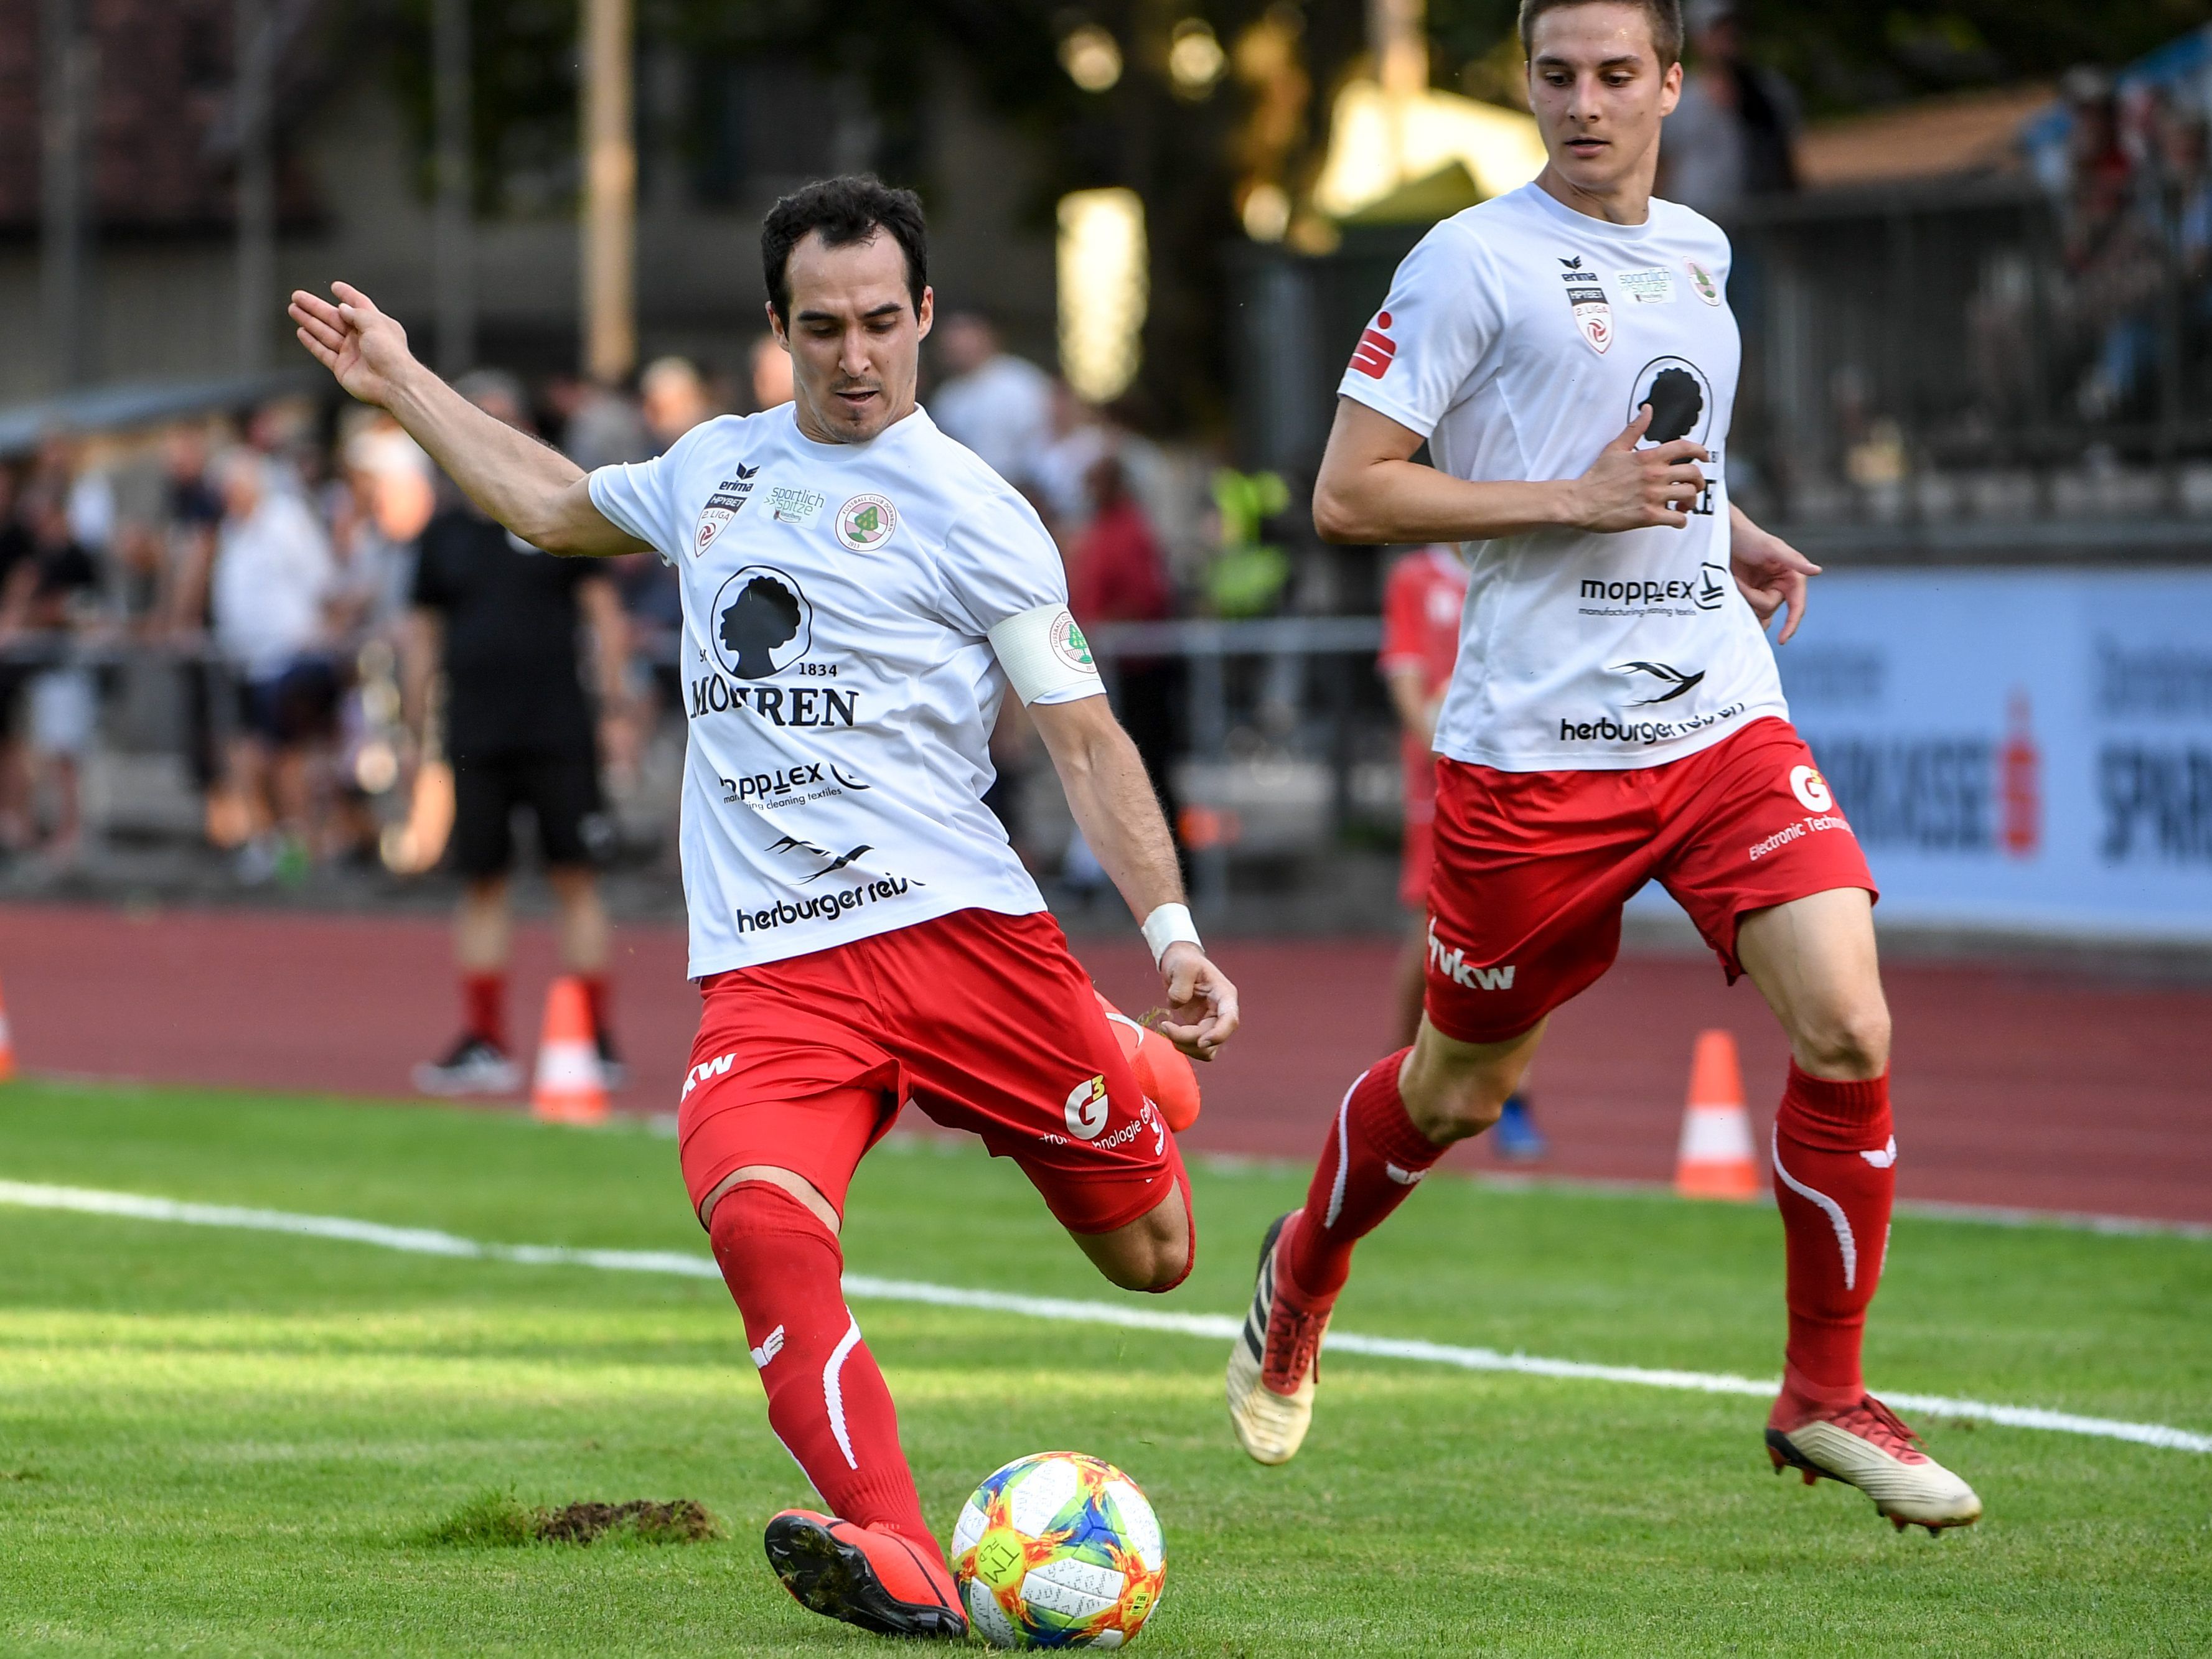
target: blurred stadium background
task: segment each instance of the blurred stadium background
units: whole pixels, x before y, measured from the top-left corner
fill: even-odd
[[[697,420],[783,396],[764,356],[757,221],[778,192],[814,175],[866,167],[924,192],[941,314],[924,400],[1034,497],[1060,538],[1123,707],[1174,803],[1203,921],[1245,984],[1252,1032],[1212,1078],[1201,1150],[1304,1154],[1331,1091],[1389,1032],[1400,806],[1397,734],[1375,661],[1387,550],[1322,547],[1306,508],[1336,376],[1397,259],[1437,217],[1525,181],[1540,164],[1506,0],[0,0],[0,963],[20,1062],[32,1072],[394,1096],[447,1033],[447,780],[407,680],[411,544],[447,487],[388,421],[337,398],[289,339],[283,294],[343,276],[371,292],[445,372],[497,367],[522,379],[540,431],[586,465],[652,454]],[[1883,7],[1758,0],[1697,8],[1693,82],[1730,88],[1717,167],[1682,148],[1662,185],[1729,228],[1747,356],[1729,466],[1737,498],[1828,568],[1783,669],[1794,708],[1882,878],[1912,1197],[2212,1224],[2212,17],[2199,0],[1953,0]],[[1726,993],[1668,904],[1641,900],[1624,969],[1562,1017],[1534,1084],[1553,1172],[1663,1179],[1694,1032],[1736,1031],[1757,1115],[1784,1057],[1749,988]],[[605,731],[628,1110],[672,1110],[690,1033],[672,819],[687,703],[666,574],[645,557],[621,569],[629,692]],[[253,556],[328,562],[321,605],[287,648],[323,677],[270,768],[238,763],[236,686],[252,617],[220,625],[223,562]],[[1108,991],[1144,1000],[1144,963],[1031,743],[1003,730],[1001,812]],[[279,526],[230,482],[245,452],[301,507]],[[517,1008],[526,1015],[552,969],[544,927],[525,929]]]

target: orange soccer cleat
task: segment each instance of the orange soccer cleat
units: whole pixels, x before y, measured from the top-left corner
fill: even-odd
[[[1200,1111],[1200,1089],[1190,1060],[1164,1036],[1119,1011],[1101,994],[1094,993],[1146,1097],[1157,1107],[1172,1132],[1181,1133],[1197,1120]]]
[[[969,1628],[957,1589],[933,1540],[917,1544],[884,1528],[863,1527],[817,1512],[788,1509],[770,1518],[763,1541],[768,1559],[781,1583],[802,1607],[878,1634],[909,1638],[965,1638]]]

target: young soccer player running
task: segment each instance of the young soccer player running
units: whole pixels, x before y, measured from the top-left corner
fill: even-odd
[[[1730,505],[1724,463],[1740,340],[1725,299],[1729,243],[1697,213],[1650,197],[1662,125],[1680,87],[1676,0],[1522,0],[1519,23],[1548,164],[1534,183],[1442,222],[1407,257],[1349,365],[1315,495],[1316,527],[1335,542],[1470,544],[1473,580],[1459,661],[1442,713],[1425,1013],[1415,1041],[1357,1078],[1335,1112],[1306,1201],[1267,1236],[1251,1312],[1228,1369],[1235,1431],[1255,1459],[1280,1464],[1297,1454],[1311,1419],[1317,1350],[1358,1238],[1382,1223],[1449,1145],[1488,1128],[1535,1053],[1548,1013],[1598,979],[1616,955],[1623,901],[1656,878],[1684,905],[1732,979],[1747,973],[1783,1024],[1794,1055],[1771,1147],[1787,1249],[1788,1362],[1765,1437],[1774,1463],[1858,1485],[1897,1525],[1961,1526],[1981,1513],[1973,1491],[1929,1457],[1861,1380],[1860,1336],[1885,1255],[1895,1172],[1887,1082],[1890,1025],[1877,969],[1869,866],[1788,714],[1763,626],[1786,606],[1785,641],[1802,614],[1810,563]]]
[[[1190,1055],[1209,1059],[1238,1025],[1236,991],[1199,948],[1164,820],[1068,611],[1056,549],[1022,497],[934,425],[915,400],[918,349],[932,322],[922,210],[913,194],[850,177],[809,185],[776,204],[762,234],[770,325],[794,366],[794,403],[696,426],[657,460],[590,473],[472,407],[410,356],[401,326],[344,283],[333,303],[299,292],[290,307],[302,342],[352,395],[389,410],[485,511],[537,548],[582,556],[657,549],[680,573],[689,733],[681,831],[693,975],[705,1005],[678,1116],[682,1173],[742,1317],[775,1429],[831,1511],[786,1510],[769,1522],[766,1550],[781,1580],[806,1607],[884,1634],[958,1637],[967,1623],[901,1449],[890,1395],[842,1295],[839,1230],[850,1176],[907,1101],[1017,1161],[1092,1262],[1122,1288],[1164,1291],[1188,1273],[1194,1243],[1187,1179],[1170,1131],[1135,1081],[1089,983],[981,798],[992,775],[986,744],[1005,690],[1022,696],[1063,780],[1076,821],[1143,923],[1166,989],[1163,1032]]]

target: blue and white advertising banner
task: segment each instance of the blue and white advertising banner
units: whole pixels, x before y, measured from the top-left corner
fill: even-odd
[[[2212,940],[2212,573],[1958,568],[1837,572],[1816,579],[1807,623],[1778,656],[1792,714],[1865,848],[1882,891],[1882,921],[2118,938]]]

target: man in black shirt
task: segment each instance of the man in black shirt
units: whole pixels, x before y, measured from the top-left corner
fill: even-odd
[[[529,807],[559,906],[562,968],[585,982],[602,1062],[613,1083],[620,1073],[607,1023],[608,922],[598,893],[595,867],[614,837],[600,798],[593,708],[582,680],[577,636],[586,619],[592,629],[599,718],[615,717],[626,696],[627,630],[611,582],[585,562],[547,557],[461,500],[434,516],[420,538],[408,680],[417,720],[425,720],[434,661],[445,670],[445,751],[455,779],[452,859],[466,883],[456,921],[456,951],[465,1006],[465,1030],[444,1060],[416,1068],[416,1086],[434,1094],[507,1093],[521,1081],[506,1036],[505,994],[510,933],[507,879],[514,859],[512,818],[517,806]],[[519,428],[524,425],[521,391],[507,376],[480,371],[457,387],[485,411]]]

